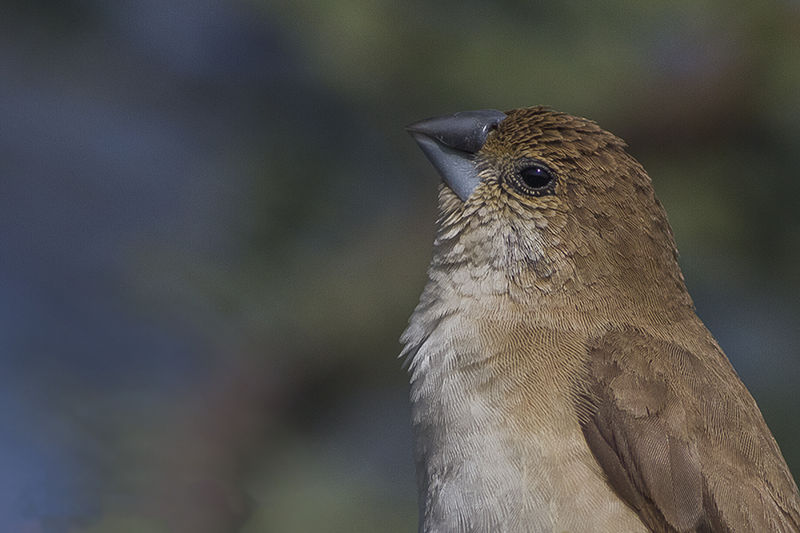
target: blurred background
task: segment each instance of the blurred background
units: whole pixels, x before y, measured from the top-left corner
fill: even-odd
[[[433,238],[437,176],[402,127],[418,119],[462,110],[545,105],[594,119],[629,142],[631,151],[648,169],[673,224],[688,284],[702,316],[758,401],[796,476],[800,471],[800,208],[800,4],[796,1],[556,2],[247,0],[3,1],[0,15],[0,530],[15,533],[166,533],[414,531],[416,501],[405,374],[397,358],[399,336],[423,286]]]

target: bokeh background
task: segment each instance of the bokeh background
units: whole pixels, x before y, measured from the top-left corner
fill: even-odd
[[[397,359],[399,335],[424,283],[434,230],[436,175],[402,127],[421,118],[463,110],[544,105],[595,119],[630,142],[630,150],[648,169],[673,224],[688,284],[703,316],[758,401],[795,474],[800,473],[800,175],[800,3],[793,1],[558,2],[250,0],[5,1],[0,4],[0,528],[11,533],[166,533],[414,531],[416,508],[406,376]]]

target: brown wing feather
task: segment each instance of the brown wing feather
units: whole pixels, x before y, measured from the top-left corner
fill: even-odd
[[[672,343],[653,338],[638,330],[631,329],[608,333],[592,343],[588,362],[587,387],[582,396],[591,409],[581,408],[584,434],[593,453],[619,496],[638,512],[644,523],[654,531],[734,531],[739,532],[800,531],[800,496],[783,458],[754,401],[710,335],[694,353]]]

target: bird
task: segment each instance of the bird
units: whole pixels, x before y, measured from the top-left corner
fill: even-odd
[[[421,532],[800,532],[800,498],[795,481],[757,405],[715,339],[697,315],[680,269],[674,235],[647,172],[628,152],[626,143],[590,120],[539,106],[502,112],[494,109],[462,112],[415,122],[407,130],[442,177],[438,197],[439,215],[427,282],[400,341],[408,374]]]

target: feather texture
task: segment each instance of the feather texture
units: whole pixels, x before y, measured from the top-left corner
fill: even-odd
[[[800,497],[793,478],[755,402],[696,313],[677,262],[677,251],[669,224],[646,172],[625,150],[625,143],[588,120],[538,107],[510,111],[496,124],[500,112],[480,112],[469,117],[494,117],[494,122],[481,128],[482,145],[460,144],[456,135],[441,135],[457,149],[442,150],[434,164],[447,168],[449,181],[459,181],[452,168],[469,168],[470,180],[461,181],[463,201],[446,184],[440,187],[438,228],[427,285],[401,339],[411,375],[411,398],[420,501],[420,532],[530,531],[535,532],[800,532]],[[416,127],[416,133],[455,123],[454,131],[464,131],[463,117],[453,116]],[[480,176],[473,190],[463,185]]]

